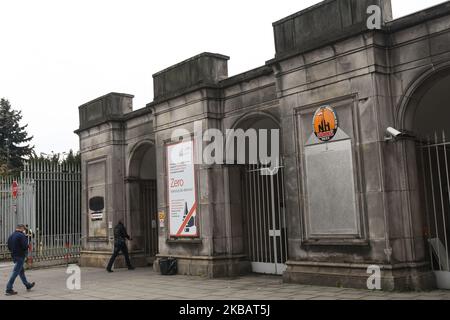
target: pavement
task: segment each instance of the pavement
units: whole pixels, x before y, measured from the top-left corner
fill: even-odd
[[[450,291],[410,292],[390,292],[321,287],[282,283],[281,276],[253,275],[244,276],[234,279],[208,279],[200,277],[178,275],[174,276],[163,276],[154,272],[151,268],[139,268],[135,270],[119,269],[112,273],[107,273],[104,269],[88,268],[81,268],[81,290],[71,290],[67,288],[67,281],[71,274],[66,274],[67,267],[57,267],[53,268],[30,270],[26,272],[28,280],[36,282],[36,287],[28,293],[18,277],[14,288],[19,294],[15,296],[7,296],[1,293],[0,300],[186,300],[332,300],[450,300]],[[12,268],[11,264],[5,263],[0,265],[0,288],[4,290]],[[69,281],[69,285],[76,282]]]

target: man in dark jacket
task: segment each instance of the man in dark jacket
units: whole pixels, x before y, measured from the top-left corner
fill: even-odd
[[[114,229],[114,250],[113,254],[110,259],[110,260],[106,269],[109,272],[113,272],[112,268],[115,260],[121,251],[125,258],[126,263],[129,270],[133,270],[135,268],[131,264],[129,257],[128,250],[126,242],[126,239],[132,240],[127,233],[126,229],[121,220],[117,224]]]
[[[25,234],[25,225],[18,225],[15,232],[9,237],[8,242],[8,248],[11,253],[12,258],[15,265],[11,276],[6,289],[6,295],[14,295],[18,293],[12,289],[16,278],[19,276],[28,291],[35,286],[35,283],[29,283],[27,280],[25,275],[24,264],[28,248],[28,240]]]

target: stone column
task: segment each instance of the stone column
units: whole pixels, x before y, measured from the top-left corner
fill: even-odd
[[[126,224],[129,220],[126,207],[125,178],[125,149],[124,132],[122,116],[132,110],[132,96],[124,94],[111,93],[83,105],[79,107],[80,119],[80,128],[76,131],[80,138],[80,146],[82,165],[82,235],[83,239],[80,263],[83,266],[105,267],[111,255],[114,246],[113,235],[113,228],[120,219]],[[103,201],[104,206],[93,211],[89,204],[95,196]],[[121,258],[116,265],[121,265]]]
[[[166,226],[161,230],[159,239],[160,247],[159,258],[171,256],[178,259],[178,269],[180,274],[201,275],[210,277],[227,276],[239,274],[241,269],[242,256],[236,253],[231,244],[232,222],[229,190],[229,179],[223,165],[211,165],[199,164],[195,165],[195,172],[198,208],[197,215],[200,237],[196,238],[178,238],[169,236],[168,223],[170,214],[167,193],[167,170],[166,147],[171,142],[171,136],[175,129],[183,129],[187,136],[194,135],[194,126],[196,122],[202,124],[203,129],[212,128],[221,129],[222,123],[220,81],[227,78],[227,56],[209,53],[203,53],[173,66],[154,75],[155,100],[150,106],[155,109],[155,126],[157,149],[158,177],[158,190],[159,208],[166,213]],[[158,270],[158,259],[154,266]]]

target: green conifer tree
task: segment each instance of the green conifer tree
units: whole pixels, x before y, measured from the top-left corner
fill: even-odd
[[[27,125],[21,126],[22,115],[21,111],[14,110],[11,106],[9,101],[2,98],[0,101],[0,175],[8,175],[15,174],[23,168],[24,162],[26,159],[33,155],[33,146],[30,145],[30,141],[34,138],[29,136],[26,130]]]

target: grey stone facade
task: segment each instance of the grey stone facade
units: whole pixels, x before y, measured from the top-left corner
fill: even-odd
[[[181,128],[194,132],[194,121],[201,121],[204,129],[246,128],[259,119],[269,118],[281,128],[288,247],[287,270],[283,274],[284,281],[335,286],[366,287],[367,267],[374,264],[382,267],[382,286],[386,289],[413,289],[434,287],[434,276],[430,269],[428,249],[424,237],[424,219],[414,141],[385,142],[385,129],[390,126],[414,131],[414,112],[425,90],[450,73],[450,2],[394,21],[389,0],[333,0],[324,2],[274,23],[276,55],[263,66],[233,77],[227,77],[227,56],[204,53],[169,68],[154,75],[155,100],[142,109],[132,111],[132,95],[112,93],[81,106],[79,135],[83,167],[83,237],[82,265],[103,266],[113,247],[111,225],[123,218],[133,238],[131,249],[136,263],[141,264],[151,261],[143,249],[145,230],[142,213],[138,205],[139,180],[151,178],[157,180],[157,207],[159,212],[168,212],[166,155],[165,148],[174,129]],[[196,170],[201,237],[197,239],[171,239],[166,228],[159,228],[159,257],[178,257],[180,273],[213,277],[232,276],[252,271],[248,260],[239,172],[233,165],[197,165]],[[334,151],[324,163],[317,159],[321,146],[310,142],[313,114],[321,105],[332,105],[338,114],[343,136],[331,146]],[[89,220],[87,200],[96,193],[106,197],[105,217],[102,222]],[[368,30],[366,9],[369,4],[381,5],[384,23],[381,30]],[[324,169],[337,173],[321,194],[317,180]]]

